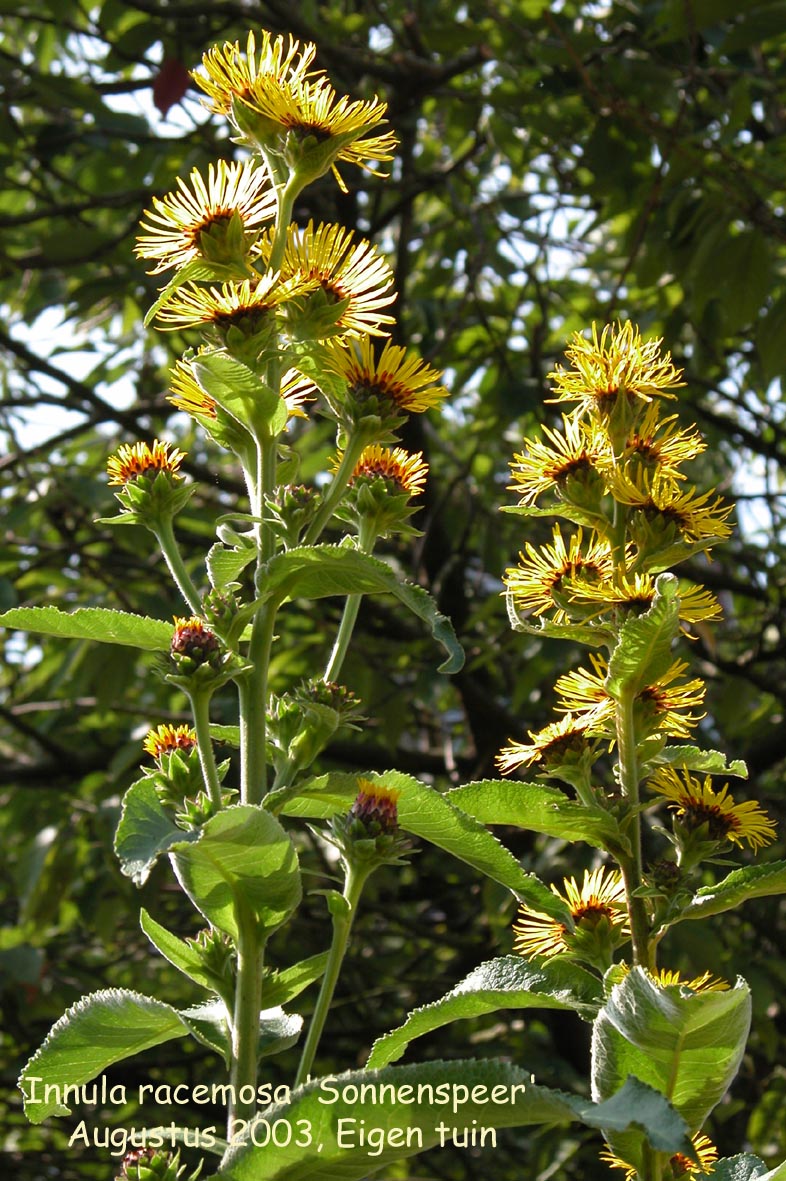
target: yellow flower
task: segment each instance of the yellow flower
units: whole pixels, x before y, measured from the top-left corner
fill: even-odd
[[[352,232],[339,225],[321,224],[315,229],[312,221],[303,229],[293,225],[288,228],[286,245],[281,271],[282,277],[294,283],[301,283],[306,291],[320,290],[329,307],[346,302],[346,306],[332,318],[328,331],[321,335],[341,334],[355,336],[386,335],[382,325],[394,323],[394,318],[381,311],[397,298],[392,290],[393,274],[387,262],[367,240],[354,241]],[[269,257],[271,242],[267,234],[261,245],[263,257]]]
[[[428,471],[428,465],[423,461],[422,452],[413,454],[400,447],[388,448],[375,444],[364,449],[352,473],[351,481],[364,477],[369,478],[380,477],[395,483],[400,491],[412,496],[418,495],[423,491]],[[334,471],[339,466],[337,462]]]
[[[681,772],[668,766],[658,770],[647,783],[650,789],[669,800],[671,809],[677,814],[682,825],[692,831],[707,824],[709,839],[732,842],[741,848],[745,841],[754,851],[771,843],[776,837],[776,825],[759,806],[756,801],[735,802],[729,794],[727,784],[717,793],[711,785],[711,777],[707,774],[702,782],[685,769]]]
[[[146,211],[140,228],[148,232],[137,239],[136,253],[139,257],[159,260],[151,273],[159,273],[171,267],[177,267],[206,254],[202,234],[220,235],[228,227],[233,215],[237,214],[243,226],[245,253],[250,249],[260,225],[276,215],[276,197],[266,170],[255,166],[253,162],[231,163],[221,160],[216,166],[209,164],[207,183],[196,167],[191,172],[190,189],[181,178],[177,178],[178,191],[170,193],[162,199],[153,197],[154,209]]]
[[[566,594],[572,602],[582,607],[582,618],[591,618],[593,614],[586,609],[597,603],[596,616],[619,606],[635,612],[645,612],[653,603],[655,592],[655,580],[649,573],[637,572],[631,576],[624,574],[612,580],[603,579],[596,582],[577,581],[566,583]],[[680,619],[688,623],[719,619],[722,614],[721,605],[712,593],[698,585],[681,582],[679,591]]]
[[[343,402],[348,397],[361,409],[367,403],[380,400],[390,408],[398,412],[423,412],[437,405],[449,393],[444,386],[437,384],[442,374],[402,347],[387,342],[377,358],[372,342],[364,337],[359,342],[342,345],[336,342],[329,342],[324,351],[326,369],[344,380],[347,388]]]
[[[693,1181],[712,1172],[713,1166],[718,1158],[718,1151],[707,1136],[697,1132],[691,1139],[699,1161],[698,1165],[682,1154],[674,1154],[669,1161],[674,1181]],[[625,1174],[625,1181],[636,1181],[637,1170],[608,1149],[599,1153],[599,1159],[613,1167],[623,1170]]]
[[[107,463],[107,470],[109,477],[108,485],[126,485],[131,481],[150,472],[166,472],[175,479],[181,479],[178,470],[185,457],[184,453],[175,448],[170,451],[171,444],[156,439],[151,447],[147,443],[121,444],[116,454],[110,457]]]
[[[217,408],[215,400],[202,389],[195,376],[191,361],[182,359],[178,359],[170,371],[170,393],[167,400],[174,406],[186,412],[197,419],[204,418],[214,421],[217,417]],[[307,417],[302,408],[307,401],[313,398],[316,388],[312,382],[295,369],[289,369],[284,374],[281,383],[281,395],[287,405],[288,416]]]
[[[579,887],[575,878],[563,879],[564,894],[552,884],[551,889],[569,908],[576,929],[573,933],[559,920],[531,909],[525,903],[520,907],[518,920],[514,925],[516,951],[527,958],[538,958],[548,959],[563,953],[575,951],[577,943],[584,937],[603,932],[607,943],[619,944],[627,931],[628,918],[621,872],[600,867],[590,872],[585,870],[583,883]]]
[[[553,526],[553,543],[537,548],[526,542],[526,555],[522,552],[519,566],[506,570],[504,580],[516,610],[540,616],[548,611],[555,611],[553,622],[566,622],[570,617],[554,596],[563,594],[563,581],[579,577],[587,581],[611,577],[612,570],[612,554],[608,544],[601,540],[593,540],[584,552],[582,548],[583,533],[580,527],[567,543],[563,537],[558,523]]]
[[[295,85],[307,78],[324,75],[324,71],[307,70],[316,55],[315,43],[305,43],[302,47],[290,34],[288,47],[284,36],[273,37],[266,31],[261,31],[261,42],[258,58],[255,33],[249,32],[245,54],[237,42],[214,46],[203,55],[204,76],[195,71],[190,75],[208,97],[204,104],[215,113],[226,115],[231,114],[233,99],[245,100],[259,78],[268,78],[280,86]]]
[[[634,706],[641,730],[677,737],[687,737],[703,715],[692,715],[685,711],[703,703],[705,688],[704,683],[698,678],[674,685],[688,667],[687,662],[675,661],[660,678],[637,693]],[[562,697],[557,709],[561,712],[577,713],[585,719],[589,732],[613,737],[613,728],[610,724],[616,712],[616,705],[605,687],[608,665],[604,658],[591,653],[592,672],[581,668],[560,676],[555,684],[555,691]]]
[[[173,331],[209,323],[225,330],[233,325],[260,326],[264,323],[268,313],[296,295],[307,289],[308,285],[302,281],[281,282],[277,273],[259,279],[223,284],[219,287],[185,283],[158,313],[157,318],[163,330]]]
[[[512,484],[508,487],[521,495],[520,504],[533,504],[542,493],[560,489],[570,477],[586,475],[598,467],[604,448],[600,436],[578,419],[563,416],[564,433],[543,426],[542,431],[548,443],[528,439],[526,452],[515,454],[511,468]]]
[[[364,778],[358,778],[358,794],[350,810],[350,816],[363,823],[372,835],[396,833],[398,826],[397,804],[401,794],[399,789],[390,788],[380,783],[375,783]]]
[[[190,751],[197,745],[196,732],[187,725],[173,726],[169,724],[163,724],[150,730],[146,736],[143,745],[144,751],[157,759],[176,750]]]
[[[570,371],[559,365],[548,376],[554,380],[555,402],[579,402],[579,409],[611,408],[620,393],[649,403],[654,396],[675,397],[669,391],[685,384],[679,380],[682,371],[674,367],[669,353],[660,356],[661,339],[644,342],[638,329],[630,322],[605,326],[599,338],[596,325],[592,325],[592,338],[588,341],[581,333],[575,332],[565,353],[572,366]]]
[[[697,457],[706,449],[706,443],[694,428],[682,428],[676,415],[660,419],[660,405],[653,401],[647,408],[643,419],[626,441],[622,463],[623,467],[634,471],[642,468],[660,474],[661,478],[684,479],[684,475],[680,470],[681,465]],[[601,467],[605,458],[607,468],[613,467],[614,461],[609,451],[601,457]]]
[[[641,512],[648,523],[658,523],[664,527],[673,526],[685,541],[691,543],[728,539],[732,530],[726,519],[734,507],[725,504],[719,495],[712,500],[713,490],[700,495],[693,485],[681,490],[672,479],[659,472],[651,474],[646,471],[631,473],[618,469],[608,475],[609,490],[619,503],[626,504]]]
[[[728,982],[712,975],[709,971],[705,971],[701,976],[685,981],[678,970],[662,969],[656,969],[647,973],[659,987],[675,987],[686,988],[694,992],[726,991],[730,988]]]
[[[570,713],[566,713],[564,717],[536,732],[529,731],[529,736],[532,741],[529,745],[510,740],[510,745],[503,748],[494,761],[503,775],[522,766],[537,764],[543,767],[562,762],[572,755],[580,755],[587,745],[586,731],[587,723],[586,718],[575,717]]]

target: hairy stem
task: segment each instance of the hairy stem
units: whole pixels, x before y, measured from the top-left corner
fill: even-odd
[[[202,605],[201,598],[185,566],[174,535],[171,517],[158,520],[153,531],[172,577],[188,607],[194,616],[200,616],[202,612]]]
[[[217,811],[222,808],[222,798],[213,745],[210,734],[209,707],[212,693],[198,690],[190,695],[193,716],[201,767],[206,788],[212,804]]]
[[[232,1058],[230,1079],[233,1089],[228,1115],[228,1139],[231,1143],[236,1119],[248,1120],[256,1113],[256,1100],[259,1018],[261,1003],[263,955],[253,914],[242,912],[239,916],[239,931],[237,941],[237,970],[234,1011],[232,1018]]]
[[[641,817],[634,811],[630,833],[632,856],[620,861],[626,893],[630,921],[634,963],[647,968],[654,967],[655,947],[651,945],[648,919],[643,899],[633,895],[642,883]],[[635,723],[633,714],[634,694],[628,690],[616,708],[616,727],[619,777],[621,790],[626,801],[635,809],[639,802],[639,772],[636,745]]]
[[[309,545],[315,544],[338,504],[349,481],[355,466],[367,443],[367,439],[361,431],[356,436],[350,439],[334,477],[325,495],[319,510],[309,526],[304,538],[304,544]]]

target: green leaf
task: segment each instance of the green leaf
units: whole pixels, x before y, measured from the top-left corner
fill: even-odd
[[[160,310],[172,301],[179,289],[187,283],[198,280],[212,282],[246,278],[245,274],[239,274],[232,266],[210,262],[202,258],[192,260],[179,269],[162,290],[144,318],[144,325],[148,326]]]
[[[480,1129],[542,1125],[579,1121],[592,1128],[628,1128],[635,1123],[647,1127],[657,1149],[671,1153],[690,1151],[685,1124],[660,1095],[632,1079],[610,1102],[596,1104],[587,1099],[532,1084],[530,1073],[520,1067],[496,1060],[468,1060],[388,1067],[378,1071],[355,1071],[319,1079],[296,1091],[289,1103],[271,1106],[250,1124],[245,1137],[237,1139],[218,1172],[204,1181],[359,1181],[395,1161],[410,1157],[440,1142],[440,1124],[449,1145],[454,1126],[460,1135],[466,1127]],[[282,1148],[270,1141],[261,1147],[261,1137],[276,1120],[284,1120],[294,1133]],[[360,1085],[386,1087],[386,1101],[372,1104],[367,1091],[363,1104],[358,1099]],[[372,1156],[357,1136],[362,1119],[366,1136],[382,1137]]]
[[[733,871],[716,884],[700,888],[692,900],[676,921],[702,918],[736,908],[742,903],[758,897],[764,897],[786,893],[786,860],[766,864],[746,866]]]
[[[40,1123],[49,1116],[68,1114],[71,1108],[56,1101],[64,1098],[63,1089],[66,1085],[79,1086],[90,1081],[114,1063],[190,1032],[186,1023],[174,1008],[159,1001],[131,991],[112,989],[100,991],[82,998],[55,1023],[42,1046],[29,1061],[21,1075],[19,1084],[25,1096],[25,1111],[32,1123]],[[52,1090],[46,1103],[43,1098],[47,1084],[58,1086],[59,1095]]]
[[[768,1173],[766,1165],[761,1159],[753,1154],[744,1153],[733,1156],[719,1159],[712,1167],[712,1174],[713,1181],[786,1181],[786,1166],[780,1166]]]
[[[480,1016],[506,1009],[548,1008],[573,1010],[585,1019],[592,1020],[597,1014],[602,998],[602,985],[597,978],[577,965],[562,961],[533,965],[519,957],[511,955],[483,963],[441,999],[413,1011],[402,1026],[383,1036],[375,1042],[367,1063],[368,1068],[380,1068],[398,1060],[413,1040],[453,1021]]]
[[[250,422],[266,427],[274,434],[280,433],[286,423],[288,414],[285,402],[279,393],[266,385],[257,374],[241,362],[223,351],[199,353],[190,364],[201,388],[238,422],[244,426]]]
[[[140,926],[151,942],[165,958],[191,980],[212,992],[216,991],[213,975],[205,970],[202,958],[192,946],[170,932],[154,920],[143,907],[140,912]]]
[[[555,624],[541,617],[533,622],[521,617],[515,605],[515,597],[507,592],[505,598],[509,623],[513,631],[536,635],[546,638],[552,638],[570,640],[598,648],[606,645],[613,637],[613,633],[607,628],[599,624]]]
[[[304,991],[310,984],[322,977],[329,953],[324,952],[308,958],[286,969],[272,973],[265,977],[263,988],[263,1000],[267,1006],[272,1007],[284,1005]]]
[[[615,819],[600,808],[593,810],[570,798],[558,788],[509,780],[481,780],[447,791],[445,799],[484,824],[510,825],[572,841],[584,841],[592,846],[605,849],[627,843]]]
[[[391,593],[409,610],[429,625],[434,637],[448,653],[448,658],[439,668],[440,673],[453,674],[463,666],[464,655],[450,621],[438,611],[436,604],[427,591],[416,585],[401,581],[385,562],[352,548],[330,545],[294,548],[272,559],[266,566],[261,583],[261,603],[271,598],[281,603],[288,598],[313,599],[354,594]]]
[[[656,757],[648,761],[647,766],[652,768],[665,765],[679,766],[695,772],[728,774],[742,778],[748,778],[747,765],[741,760],[727,761],[725,754],[714,750],[704,750],[692,745],[667,746],[666,745]]]
[[[382,773],[369,773],[363,777],[400,791],[398,803],[398,822],[402,830],[426,840],[472,866],[509,889],[534,909],[572,925],[572,920],[567,906],[533,874],[524,871],[514,857],[482,824],[456,807],[432,787],[400,772],[391,771]],[[289,815],[313,818],[326,818],[349,810],[358,792],[358,775],[335,772],[312,779],[299,788],[297,797],[286,804],[283,810]]]
[[[296,1044],[301,1034],[303,1023],[303,1017],[297,1014],[286,1014],[280,1006],[275,1006],[262,1011],[260,1017],[258,1052],[260,1056],[271,1056],[281,1052]]]
[[[679,630],[679,582],[673,574],[661,574],[656,581],[652,605],[643,615],[628,619],[620,630],[619,642],[610,659],[606,687],[610,695],[617,701],[628,695],[634,695],[646,686],[652,684],[667,671],[672,662],[672,643]]]
[[[53,606],[26,608],[15,608],[0,615],[0,625],[17,629],[72,639],[90,640],[130,646],[147,651],[169,651],[173,632],[173,624],[147,617],[105,608],[79,608],[70,613]]]
[[[783,1162],[771,1170],[760,1175],[759,1181],[786,1181],[786,1162]]]
[[[254,560],[256,553],[255,548],[251,546],[240,548],[229,548],[219,543],[215,543],[207,554],[206,564],[209,577],[212,586],[219,590],[236,581],[237,577],[250,562]]]
[[[229,1026],[226,1006],[221,999],[215,997],[203,1003],[180,1011],[180,1015],[195,1038],[203,1044],[218,1053],[228,1068],[231,1058],[231,1034]]]
[[[742,978],[729,990],[693,992],[679,986],[661,987],[644,971],[636,966],[613,989],[595,1021],[592,1046],[592,1094],[601,1099],[611,1097],[631,1075],[666,1095],[691,1129],[701,1128],[707,1116],[724,1096],[739,1067],[745,1048],[751,1020],[750,990]],[[640,1165],[644,1143],[639,1133],[629,1132],[608,1140],[614,1151],[632,1166]]]
[[[140,887],[146,880],[157,858],[175,844],[183,841],[197,839],[198,833],[191,834],[176,826],[162,807],[151,778],[144,778],[133,784],[127,791],[123,799],[121,816],[115,835],[115,851],[120,861],[121,872],[132,879]]]
[[[297,906],[301,897],[301,885],[296,852],[287,834],[270,813],[249,804],[224,809],[205,823],[196,842],[175,847],[170,854],[178,879],[194,904],[211,923],[235,939],[248,916],[255,922],[261,936],[267,937],[282,924]]]

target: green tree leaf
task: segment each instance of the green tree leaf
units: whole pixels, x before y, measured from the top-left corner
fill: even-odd
[[[350,1181],[369,1176],[393,1161],[407,1158],[440,1142],[440,1124],[449,1144],[453,1129],[518,1127],[577,1121],[594,1128],[628,1128],[635,1124],[646,1128],[656,1147],[668,1152],[689,1151],[685,1124],[662,1096],[632,1079],[608,1102],[599,1104],[531,1083],[531,1075],[520,1067],[494,1060],[468,1060],[388,1067],[378,1071],[354,1071],[317,1080],[297,1091],[289,1103],[268,1107],[248,1128],[245,1143],[237,1143],[211,1181]],[[253,1140],[263,1125],[286,1119],[293,1133],[286,1146],[255,1147]],[[358,1088],[365,1083],[388,1088],[384,1103],[360,1102]],[[367,1133],[378,1128],[385,1141],[371,1157],[368,1142],[361,1146],[357,1132],[362,1119]]]
[[[49,1116],[69,1114],[71,1107],[57,1099],[65,1099],[64,1086],[79,1086],[92,1080],[111,1064],[190,1032],[187,1022],[171,1006],[132,991],[111,989],[100,991],[82,998],[64,1013],[51,1029],[45,1041],[24,1068],[19,1083],[25,1097],[25,1111],[32,1123],[40,1123]],[[51,1090],[48,1100],[43,1100],[47,1084],[59,1087],[59,1095]]]
[[[200,838],[193,844],[182,844],[170,853],[177,877],[194,904],[212,924],[236,939],[247,914],[251,915],[265,938],[281,925],[297,906],[302,895],[297,855],[287,834],[270,813],[251,805],[239,805],[222,810],[203,825]]]
[[[764,897],[786,893],[786,861],[782,860],[765,864],[746,866],[733,871],[716,884],[700,888],[677,921],[688,919],[699,919],[735,908],[745,902],[757,897]]]
[[[628,619],[621,628],[619,641],[610,659],[606,687],[610,694],[616,701],[629,694],[634,695],[646,686],[652,684],[666,672],[672,662],[672,643],[679,630],[679,586],[677,578],[670,574],[661,574],[657,579],[652,605],[643,615]]]
[[[692,1130],[699,1129],[726,1092],[737,1071],[744,1051],[751,1020],[750,990],[741,977],[733,988],[723,991],[692,992],[679,986],[661,987],[641,968],[635,967],[613,989],[594,1022],[592,1047],[592,1094],[601,1100],[615,1094],[626,1079],[632,1076],[660,1091],[670,1100]],[[639,1132],[628,1132],[609,1140],[615,1152],[628,1163],[638,1167],[642,1162],[643,1140]]]
[[[363,777],[400,791],[398,818],[400,828],[447,851],[506,887],[533,908],[571,925],[572,920],[567,906],[534,875],[524,871],[509,851],[479,822],[456,807],[431,787],[406,774],[391,771],[382,773],[370,773]],[[283,810],[288,814],[312,818],[326,818],[348,810],[358,794],[358,776],[346,773],[329,773],[307,782],[299,788],[297,797],[286,804]]]
[[[440,999],[411,1012],[403,1025],[378,1039],[374,1044],[367,1063],[369,1070],[383,1067],[398,1060],[412,1041],[450,1022],[484,1015],[503,1009],[541,1008],[573,1010],[586,1020],[592,1020],[597,1014],[602,998],[602,985],[597,978],[577,965],[562,961],[533,965],[519,957],[510,955],[483,963]]]
[[[559,789],[551,786],[506,780],[482,780],[463,785],[446,793],[445,799],[485,824],[511,825],[571,841],[583,841],[595,847],[606,849],[626,843],[615,819],[600,808],[593,810],[572,799]]]
[[[161,805],[151,778],[143,778],[132,785],[127,791],[123,799],[121,816],[115,835],[115,851],[120,861],[121,872],[130,877],[139,887],[145,882],[156,860],[173,845],[197,837],[197,833],[190,834],[175,825]]]
[[[173,632],[173,624],[143,616],[104,608],[79,608],[69,613],[53,606],[14,608],[0,616],[0,625],[27,631],[72,639],[89,640],[129,646],[148,651],[169,651]]]
[[[329,545],[319,545],[311,547],[298,547],[276,557],[267,564],[261,585],[261,602],[273,597],[280,603],[289,598],[313,599],[354,594],[391,593],[409,610],[428,624],[434,637],[447,650],[448,658],[439,668],[440,673],[453,674],[463,666],[463,652],[450,622],[438,609],[432,597],[422,587],[400,580],[385,562],[350,547]]]

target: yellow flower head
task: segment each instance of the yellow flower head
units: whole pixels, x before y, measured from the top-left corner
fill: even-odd
[[[669,1161],[674,1181],[696,1181],[712,1172],[713,1166],[718,1158],[718,1151],[706,1135],[698,1133],[691,1138],[698,1160],[698,1164],[682,1154],[674,1154]],[[637,1169],[629,1165],[610,1150],[604,1150],[598,1155],[600,1159],[614,1168],[624,1170],[624,1181],[636,1181]]]
[[[419,495],[423,491],[428,471],[428,465],[423,461],[422,452],[413,454],[400,447],[388,448],[375,444],[364,449],[352,473],[351,482],[361,478],[370,478],[379,477],[394,482],[400,491],[410,496]]]
[[[121,444],[116,454],[110,457],[107,463],[107,470],[109,477],[108,485],[125,485],[134,480],[149,473],[166,472],[175,479],[181,479],[178,470],[186,454],[173,447],[170,453],[171,444],[156,439],[151,447],[147,443]]]
[[[679,771],[670,767],[662,767],[653,775],[648,784],[650,789],[669,800],[671,809],[677,814],[683,827],[693,830],[707,824],[709,838],[720,842],[727,841],[742,847],[745,841],[754,851],[771,843],[776,837],[776,825],[755,801],[735,802],[726,785],[717,793],[711,785],[711,777],[707,774],[702,781],[685,770]]]
[[[628,920],[623,882],[620,872],[601,867],[591,871],[585,871],[582,885],[578,885],[575,878],[564,879],[564,894],[552,885],[552,892],[568,905],[577,932],[572,932],[559,920],[531,909],[525,903],[520,907],[519,916],[513,929],[516,934],[514,946],[516,951],[527,958],[540,958],[547,959],[576,949],[577,938],[594,935],[602,929],[606,937],[605,941],[619,945],[628,930]]]
[[[510,745],[503,748],[495,759],[496,764],[502,774],[506,774],[520,767],[536,764],[543,768],[563,762],[572,756],[580,755],[587,747],[586,727],[587,723],[585,718],[575,717],[570,713],[566,713],[564,717],[536,732],[529,731],[530,744],[524,744],[511,740]]]
[[[596,582],[575,581],[566,587],[566,592],[571,601],[582,608],[582,617],[586,619],[620,607],[635,613],[642,613],[652,605],[655,594],[655,580],[649,573],[637,572],[632,575],[623,574],[611,580],[604,579]],[[681,582],[679,593],[679,609],[680,619],[687,623],[715,620],[722,616],[722,606],[711,592],[694,584]],[[597,609],[592,611],[593,604]]]
[[[682,428],[676,415],[660,418],[660,405],[653,401],[647,408],[643,418],[627,439],[622,460],[623,467],[634,471],[643,469],[667,478],[676,480],[685,478],[680,469],[683,464],[692,460],[706,450],[706,443],[693,427]],[[612,468],[616,463],[608,450],[604,456],[607,468]]]
[[[449,393],[444,386],[437,384],[442,374],[402,347],[387,342],[378,358],[370,340],[364,339],[344,345],[330,341],[325,348],[325,365],[327,370],[341,378],[347,387],[347,396],[360,406],[368,402],[380,400],[396,412],[423,412],[437,405]]]
[[[663,675],[651,684],[639,690],[635,698],[634,709],[642,731],[676,737],[687,737],[703,715],[693,715],[686,711],[703,703],[705,688],[704,683],[698,678],[676,684],[688,667],[687,662],[675,661]],[[584,719],[590,733],[595,733],[610,737],[614,736],[613,718],[617,707],[606,689],[607,663],[603,657],[591,654],[592,671],[581,668],[562,675],[555,684],[555,690],[560,696],[559,711],[577,714]]]
[[[234,325],[262,325],[271,311],[308,288],[308,284],[301,280],[281,282],[278,274],[264,276],[258,280],[246,280],[236,283],[224,283],[219,287],[185,283],[158,313],[157,318],[163,330],[172,331],[209,324],[225,330]]]
[[[146,211],[141,227],[146,233],[137,238],[136,254],[140,257],[158,260],[152,273],[158,273],[172,267],[180,267],[195,258],[206,255],[202,234],[218,234],[227,229],[235,213],[243,226],[246,250],[250,248],[261,224],[276,216],[276,197],[266,170],[249,161],[238,163],[219,161],[217,165],[209,164],[207,182],[196,168],[191,171],[190,188],[181,178],[177,178],[178,191],[169,194],[162,199],[153,197],[153,210]]]
[[[728,982],[712,975],[709,971],[705,971],[701,976],[687,980],[683,979],[681,974],[678,970],[662,969],[656,969],[647,973],[658,986],[663,988],[676,987],[688,989],[692,992],[713,992],[730,990]]]
[[[557,396],[555,402],[579,402],[579,409],[610,409],[620,394],[648,402],[655,396],[674,397],[669,391],[685,384],[679,380],[681,372],[672,365],[670,353],[660,354],[661,339],[644,342],[638,329],[631,322],[605,326],[599,338],[597,328],[593,323],[591,341],[575,332],[565,353],[573,368],[567,370],[558,365],[548,376],[555,381],[553,389]]]
[[[213,46],[203,57],[202,62],[205,73],[192,72],[191,76],[208,97],[204,102],[208,109],[218,114],[230,115],[234,99],[245,101],[259,79],[269,79],[280,87],[295,86],[307,78],[324,75],[323,71],[308,71],[316,53],[316,45],[309,42],[302,45],[290,35],[288,43],[283,35],[273,37],[265,30],[260,35],[260,47],[258,53],[255,33],[249,31],[245,53],[237,42]]]
[[[579,419],[563,416],[564,433],[545,426],[541,429],[547,442],[528,439],[526,451],[515,455],[511,468],[512,484],[508,486],[521,496],[520,504],[533,504],[542,493],[561,489],[570,478],[589,475],[598,467],[604,451],[603,440]]]
[[[384,325],[394,323],[394,318],[382,312],[397,298],[392,290],[393,274],[387,262],[367,240],[354,241],[353,232],[339,225],[321,224],[315,229],[312,221],[304,229],[293,225],[288,228],[286,245],[281,272],[283,278],[302,284],[307,291],[319,291],[330,305],[347,303],[330,327],[330,334],[357,336],[385,335]],[[261,244],[263,257],[269,256],[270,240],[267,235]]]
[[[530,543],[526,543],[526,553],[520,553],[521,563],[505,572],[504,581],[516,610],[540,616],[548,611],[554,611],[553,622],[566,622],[569,618],[563,603],[556,601],[563,593],[563,581],[579,579],[590,581],[611,577],[613,566],[610,546],[603,540],[592,540],[585,551],[582,547],[583,533],[579,528],[567,543],[558,524],[553,526],[553,542],[537,548]]]
[[[727,521],[733,506],[725,504],[712,490],[700,495],[692,485],[682,489],[675,484],[674,480],[657,471],[652,475],[645,470],[631,474],[620,468],[608,475],[609,490],[618,502],[629,505],[640,512],[649,524],[657,524],[664,528],[671,526],[686,543],[699,543],[727,539],[733,531]],[[632,526],[635,531],[635,521]]]
[[[350,810],[350,815],[363,823],[365,827],[375,835],[394,833],[398,827],[397,804],[401,791],[363,778],[358,778],[358,794]]]
[[[143,745],[144,751],[157,759],[176,750],[191,751],[197,744],[196,731],[187,725],[174,726],[169,724],[163,724],[150,730],[146,736]]]

